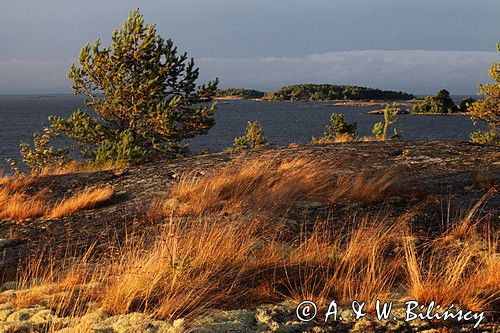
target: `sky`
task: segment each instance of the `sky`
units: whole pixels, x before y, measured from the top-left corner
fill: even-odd
[[[156,24],[162,36],[171,37],[180,50],[188,52],[200,69],[200,83],[219,76],[222,88],[236,87],[266,90],[276,89],[283,85],[308,82],[315,83],[350,84],[405,91],[417,94],[431,94],[444,87],[454,94],[474,94],[478,83],[486,81],[489,65],[500,59],[495,47],[500,40],[500,0],[251,0],[158,0],[140,1],[118,0],[0,0],[0,94],[26,94],[71,93],[71,83],[66,77],[70,64],[75,62],[82,45],[100,38],[106,45],[113,30],[120,27],[130,10],[141,8],[147,22]]]

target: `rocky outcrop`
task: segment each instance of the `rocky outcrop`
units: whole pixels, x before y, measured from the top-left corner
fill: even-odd
[[[34,181],[29,190],[34,192],[45,187],[58,199],[85,187],[101,184],[111,185],[115,192],[112,201],[102,206],[58,219],[31,219],[23,221],[0,220],[0,271],[4,280],[0,292],[0,299],[15,299],[16,285],[12,280],[19,264],[29,255],[42,249],[53,254],[68,251],[68,245],[74,253],[92,243],[105,247],[110,239],[122,239],[126,232],[147,226],[142,222],[153,201],[167,197],[169,189],[185,173],[201,175],[214,171],[237,158],[248,159],[256,157],[279,159],[291,159],[299,157],[333,161],[337,172],[342,174],[364,172],[372,174],[391,172],[402,186],[420,190],[422,197],[404,198],[395,195],[373,210],[407,209],[420,204],[425,196],[426,210],[416,227],[434,227],[425,223],[441,222],[442,204],[468,208],[484,195],[487,188],[498,181],[500,174],[500,151],[498,147],[452,142],[400,142],[392,141],[343,143],[324,146],[299,146],[262,150],[241,155],[213,154],[173,160],[163,160],[130,169],[40,177]],[[195,319],[180,319],[170,322],[155,319],[139,313],[112,315],[97,311],[76,319],[57,315],[50,309],[40,306],[17,308],[11,303],[0,303],[0,332],[26,332],[51,330],[62,332],[87,331],[107,333],[138,332],[183,332],[187,330],[200,333],[209,332],[311,332],[422,331],[433,332],[434,326],[422,321],[407,322],[375,321],[370,319],[354,320],[348,311],[341,313],[344,321],[327,325],[320,322],[301,322],[296,319],[294,305],[290,303],[261,305],[251,309],[213,310]],[[294,208],[301,212],[317,211],[325,208],[321,202],[298,201]],[[494,194],[485,204],[484,212],[498,209],[499,198]],[[370,208],[353,204],[346,209],[366,211]],[[470,331],[469,325],[448,329],[452,331]],[[494,331],[495,325],[485,325],[482,331]],[[175,206],[176,199],[170,199]]]
[[[254,309],[224,310],[211,310],[199,317],[192,320],[178,319],[174,321],[166,321],[156,320],[140,313],[132,313],[125,315],[111,316],[102,312],[96,312],[85,315],[80,318],[69,318],[56,316],[51,310],[37,306],[21,309],[15,309],[9,304],[0,304],[0,333],[18,332],[23,333],[45,331],[50,328],[52,332],[64,333],[77,332],[112,333],[133,333],[137,332],[156,333],[179,333],[183,332],[204,333],[236,332],[243,333],[268,332],[290,333],[365,332],[420,332],[435,333],[440,332],[438,325],[423,320],[405,321],[405,308],[401,305],[395,305],[392,314],[398,316],[399,320],[383,320],[379,321],[371,314],[357,320],[348,308],[339,311],[338,316],[343,319],[335,321],[331,319],[326,323],[322,320],[306,322],[299,321],[295,314],[295,306],[291,303],[285,302],[277,305],[263,305]],[[447,324],[446,332],[474,332],[473,323],[463,323]],[[495,322],[481,324],[481,332],[495,332]]]
[[[113,186],[115,193],[111,202],[105,206],[80,212],[74,215],[56,219],[31,219],[23,221],[0,221],[0,270],[5,281],[13,278],[18,262],[30,252],[45,248],[54,253],[67,250],[67,245],[71,243],[71,249],[85,248],[91,242],[122,237],[125,229],[132,230],[137,220],[144,216],[153,201],[166,196],[169,189],[184,172],[203,174],[221,167],[233,159],[260,156],[265,158],[288,159],[300,156],[321,160],[334,161],[339,173],[354,173],[362,170],[381,173],[392,170],[399,179],[408,186],[417,186],[431,195],[467,206],[485,193],[476,179],[476,175],[487,173],[490,178],[499,179],[500,151],[498,147],[452,142],[406,142],[389,141],[385,142],[366,142],[342,143],[323,146],[299,146],[262,150],[238,156],[230,156],[224,153],[212,154],[174,160],[162,160],[129,169],[39,177],[31,187],[33,191],[40,188],[48,188],[57,199],[87,186],[104,184]],[[396,204],[402,200],[396,197],[388,201]],[[495,198],[488,202],[493,207],[498,206]]]

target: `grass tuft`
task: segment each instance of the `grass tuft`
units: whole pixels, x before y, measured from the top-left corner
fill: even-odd
[[[113,189],[108,186],[92,188],[86,188],[70,196],[57,201],[54,200],[48,189],[44,188],[36,190],[27,188],[34,182],[34,178],[23,176],[16,177],[4,177],[0,178],[0,220],[5,219],[20,220],[24,219],[45,217],[50,218],[55,218],[72,214],[82,210],[92,208],[98,205],[109,201],[113,193]]]
[[[384,200],[392,195],[396,195],[398,191],[395,186],[395,175],[388,174],[375,176],[362,173],[351,175],[340,175],[335,172],[335,164],[331,162],[320,162],[304,158],[297,158],[290,161],[281,161],[273,159],[258,158],[249,160],[241,159],[203,177],[186,175],[170,192],[171,199],[167,200],[163,207],[167,214],[172,213],[197,216],[215,212],[243,213],[249,211],[266,212],[272,214],[285,213],[294,207],[298,202],[320,202],[326,205],[333,205],[343,200],[348,201],[370,203]]]

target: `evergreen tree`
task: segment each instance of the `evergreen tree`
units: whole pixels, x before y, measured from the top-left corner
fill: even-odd
[[[132,164],[140,162],[156,156],[171,156],[186,151],[187,147],[182,141],[200,134],[205,134],[214,124],[213,113],[216,105],[199,105],[200,102],[210,101],[217,91],[217,80],[197,87],[196,82],[199,72],[192,59],[188,59],[187,53],[179,54],[171,39],[166,40],[159,36],[154,25],[147,25],[139,10],[134,10],[129,15],[122,28],[113,32],[111,47],[102,47],[100,41],[96,40],[93,45],[86,44],[81,51],[78,60],[78,65],[73,64],[68,76],[73,82],[72,88],[74,93],[86,96],[86,104],[94,114],[79,109],[68,118],[49,116],[50,127],[44,131],[54,136],[64,136],[75,142],[74,148],[79,151],[85,160],[100,163]],[[33,148],[26,144],[21,145],[22,158],[33,169],[38,168],[45,161],[43,154],[48,149],[38,149],[36,140]],[[51,149],[51,160],[57,159],[53,155],[57,150]],[[47,145],[48,138],[42,142]],[[35,138],[41,136],[35,133]],[[32,161],[38,159],[38,164]]]
[[[326,144],[330,143],[352,141],[356,139],[357,133],[357,122],[348,122],[343,114],[332,113],[330,120],[330,124],[327,125],[323,137],[317,138],[313,136],[311,142],[313,144]]]
[[[421,102],[415,105],[414,106],[411,111],[414,113],[453,113],[458,112],[458,108],[451,98],[450,93],[446,89],[442,89],[434,96],[428,96]]]
[[[491,130],[484,132],[479,130],[471,134],[472,142],[496,144],[496,145],[500,144],[500,140],[498,138],[498,128],[500,124],[500,61],[491,65],[489,73],[490,75],[495,81],[495,83],[489,84],[483,84],[479,86],[480,91],[479,94],[484,98],[472,104],[469,108],[469,112],[472,119],[475,122],[482,120],[487,122]],[[500,44],[497,44],[497,49],[500,53]]]
[[[345,118],[343,114],[339,114],[333,113],[330,118],[330,124],[326,126],[326,131],[324,134],[324,138],[332,138],[342,136],[350,136],[353,138],[355,138],[357,134],[357,122],[348,122]]]
[[[264,130],[261,124],[257,122],[251,122],[247,122],[247,126],[245,134],[241,137],[235,138],[234,142],[233,147],[225,150],[227,153],[240,152],[247,150],[251,150],[261,148],[267,146],[270,142],[268,138],[264,134]]]

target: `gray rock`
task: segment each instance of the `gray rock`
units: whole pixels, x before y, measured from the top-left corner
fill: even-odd
[[[207,314],[196,319],[191,324],[191,331],[198,333],[238,332],[245,333],[257,332],[261,332],[265,329],[265,325],[260,325],[256,322],[254,310],[234,310],[230,311],[216,310],[210,310]]]
[[[0,288],[0,292],[1,292],[9,290],[16,290],[17,288],[17,283],[14,281],[6,281]]]

